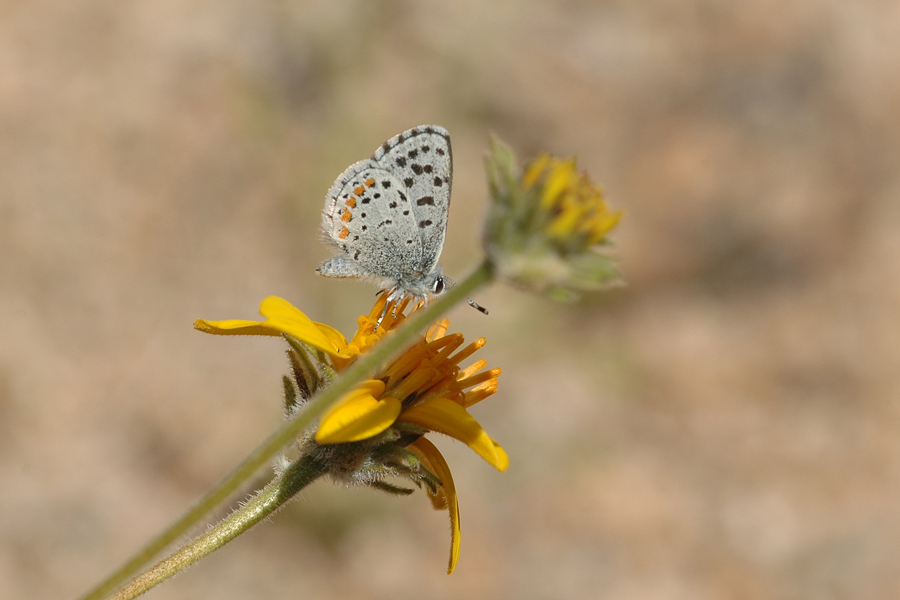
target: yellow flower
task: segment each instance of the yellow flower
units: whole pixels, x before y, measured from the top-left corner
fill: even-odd
[[[458,365],[484,345],[485,339],[481,338],[453,354],[464,342],[462,334],[446,335],[447,320],[433,327],[424,338],[380,374],[346,395],[323,418],[314,439],[321,444],[360,442],[384,435],[388,443],[400,443],[417,456],[421,464],[440,483],[434,490],[430,490],[435,508],[449,510],[451,525],[451,552],[448,573],[453,571],[458,559],[460,534],[458,504],[450,468],[437,448],[422,435],[427,432],[438,432],[462,441],[498,470],[505,471],[509,463],[507,454],[466,410],[496,392],[499,369],[483,370],[486,362],[481,360],[461,370]]]
[[[485,248],[500,277],[559,299],[572,299],[580,291],[599,289],[619,280],[618,272],[609,256],[600,250],[610,243],[606,235],[619,223],[622,211],[611,211],[605,201],[601,191],[585,174],[579,173],[574,159],[559,159],[546,154],[540,156],[521,171],[511,149],[496,140],[492,140],[492,154],[487,163],[488,174],[491,186],[492,201],[484,236]]]
[[[418,485],[425,485],[436,509],[448,509],[451,525],[451,549],[448,573],[453,572],[458,559],[460,534],[458,504],[451,472],[442,455],[423,435],[429,432],[441,433],[462,441],[498,470],[505,471],[509,463],[507,454],[466,410],[496,392],[499,369],[485,370],[486,361],[479,360],[464,368],[459,365],[485,345],[483,337],[465,347],[462,334],[447,334],[447,319],[431,327],[425,336],[386,368],[345,395],[324,414],[312,439],[305,439],[300,445],[327,463],[332,477],[351,483],[363,483],[391,493],[404,494],[412,491],[386,484],[383,478],[390,476],[406,477]],[[368,315],[360,317],[358,330],[349,342],[333,328],[313,321],[285,300],[275,297],[264,299],[260,311],[266,321],[196,321],[195,329],[221,335],[284,335],[321,353],[328,364],[324,365],[339,372],[404,320],[407,303],[386,306],[383,294]],[[293,358],[297,387],[306,390],[310,378],[318,378],[318,369],[307,369],[299,375],[297,363],[310,358]]]

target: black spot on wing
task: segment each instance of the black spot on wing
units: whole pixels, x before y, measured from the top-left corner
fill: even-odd
[[[437,148],[436,151],[439,155],[445,155],[445,151],[441,148]]]
[[[424,172],[429,174],[432,173],[433,169],[434,168],[430,165],[425,165],[423,168]]]
[[[417,206],[422,206],[427,205],[434,206],[434,198],[431,196],[426,196],[419,198],[416,202]]]
[[[421,151],[424,153],[428,153],[429,152],[431,148],[430,147],[426,145],[421,147]]]
[[[419,227],[422,228],[432,225],[432,221],[430,220],[424,220],[419,222]]]
[[[439,177],[435,177],[434,180],[434,186],[436,187],[440,187],[443,185],[443,181]]]
[[[423,171],[421,165],[417,164],[413,164],[412,163],[411,168],[416,175],[421,175]]]
[[[414,149],[408,152],[407,155],[410,158],[416,158],[418,155],[418,151]]]
[[[384,189],[390,188],[391,183],[389,180],[385,180],[381,182]]]
[[[406,163],[406,158],[402,157],[398,157],[395,162],[400,168],[405,167]]]
[[[408,187],[406,188],[411,188],[413,184],[413,179],[411,178],[405,178],[404,180],[404,184]]]

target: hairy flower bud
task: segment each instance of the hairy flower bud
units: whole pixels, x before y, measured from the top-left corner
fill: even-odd
[[[518,285],[560,300],[574,299],[580,291],[603,289],[622,280],[609,252],[611,245],[606,235],[618,224],[622,211],[610,211],[599,188],[582,173],[578,173],[574,159],[561,159],[545,154],[532,161],[522,172],[511,149],[495,138],[486,164],[492,200],[484,234],[485,248],[499,276]]]

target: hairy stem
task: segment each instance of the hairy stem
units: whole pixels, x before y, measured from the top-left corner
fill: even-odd
[[[325,464],[307,455],[297,460],[278,477],[274,479],[253,498],[217,525],[195,540],[185,545],[140,575],[113,596],[114,600],[129,600],[135,598],[198,561],[248,530],[280,508],[302,489],[325,473]]]
[[[200,499],[183,515],[153,539],[124,565],[83,596],[80,600],[99,600],[114,590],[173,542],[184,534],[208,513],[226,501],[232,494],[249,480],[257,470],[268,463],[286,445],[312,424],[338,399],[369,376],[375,369],[395,357],[410,344],[416,335],[455,305],[493,278],[493,267],[487,260],[464,280],[448,290],[426,308],[417,311],[402,325],[350,366],[327,387],[319,391],[294,415],[251,452],[238,466]]]

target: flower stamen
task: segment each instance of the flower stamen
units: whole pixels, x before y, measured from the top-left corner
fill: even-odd
[[[449,319],[445,318],[431,326],[425,336],[426,341],[430,342],[440,338],[445,335],[449,326]]]
[[[468,367],[460,371],[457,377],[458,380],[462,380],[467,378],[482,370],[488,363],[482,359],[477,361]]]
[[[500,368],[494,368],[464,379],[459,380],[458,383],[462,388],[470,387],[500,376],[501,372]]]
[[[498,390],[498,383],[497,379],[490,379],[465,393],[462,402],[463,408],[468,408],[474,405],[492,395]]]
[[[427,360],[423,360],[419,367],[390,390],[389,393],[403,401],[417,390],[422,389],[434,376],[438,372],[434,368],[427,364]]]
[[[473,354],[486,345],[486,338],[481,337],[464,348],[456,354],[448,359],[452,363],[458,364]]]

